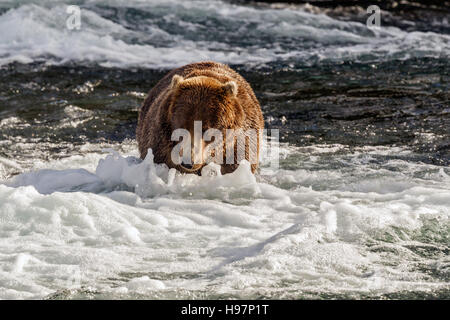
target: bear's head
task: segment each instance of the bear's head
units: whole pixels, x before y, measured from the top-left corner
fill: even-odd
[[[181,172],[199,172],[201,168],[205,163],[205,154],[198,155],[198,146],[194,146],[194,125],[197,121],[197,131],[201,121],[201,136],[210,129],[215,129],[221,131],[225,137],[225,129],[233,129],[242,128],[245,120],[245,113],[237,98],[238,92],[238,86],[235,81],[228,81],[222,82],[214,78],[205,76],[198,76],[185,79],[179,75],[174,75],[170,85],[170,92],[171,98],[167,115],[172,132],[178,129],[183,129],[189,131],[191,138],[191,151],[190,158],[191,162],[185,161],[176,166]],[[215,140],[213,137],[210,141],[200,140],[201,146],[201,150],[207,150],[206,146]]]

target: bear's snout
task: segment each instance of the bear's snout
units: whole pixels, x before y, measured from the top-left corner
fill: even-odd
[[[194,174],[201,175],[201,169],[203,168],[204,164],[195,164],[193,165],[189,163],[186,163],[182,162],[181,164],[177,166],[177,168],[180,172],[185,173],[189,173]]]
[[[183,168],[189,169],[189,170],[193,168],[193,165],[189,163],[182,162],[181,165]]]

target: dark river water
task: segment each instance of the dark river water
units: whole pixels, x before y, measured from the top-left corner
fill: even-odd
[[[69,14],[63,1],[4,1],[0,3],[0,203],[0,298],[392,298],[449,298],[450,248],[450,31],[447,17],[435,14],[431,23],[410,21],[412,15],[396,16],[382,10],[380,18],[388,23],[375,30],[365,26],[365,13],[355,7],[340,11],[301,5],[247,5],[218,1],[69,1],[81,7],[81,30],[69,30],[66,25]],[[280,168],[274,169],[263,163],[261,173],[255,177],[244,171],[212,181],[177,174],[172,184],[168,170],[137,159],[135,138],[138,110],[148,92],[171,68],[203,59],[227,63],[248,80],[261,104],[267,129],[280,129]],[[138,170],[148,174],[142,181]],[[105,149],[116,150],[109,157]],[[75,269],[77,278],[68,277]]]

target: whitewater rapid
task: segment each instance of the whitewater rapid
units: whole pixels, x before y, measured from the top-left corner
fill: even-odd
[[[302,10],[288,7],[280,9],[243,6],[221,1],[114,1],[78,1],[81,9],[81,30],[70,30],[65,26],[69,15],[66,10],[71,1],[40,1],[38,5],[33,1],[6,1],[0,5],[5,11],[0,17],[0,66],[13,62],[27,63],[44,61],[48,65],[59,65],[71,62],[82,64],[94,63],[106,67],[121,67],[172,68],[196,61],[209,60],[232,64],[246,64],[253,67],[260,67],[268,63],[276,62],[289,66],[298,64],[307,65],[330,62],[351,61],[378,62],[399,59],[403,60],[416,57],[447,58],[450,50],[450,39],[448,35],[431,32],[407,32],[394,27],[385,27],[378,29],[369,29],[363,23],[337,20],[322,14],[315,14]],[[215,19],[216,23],[211,23],[210,19]],[[139,13],[138,20],[134,15]]]
[[[379,29],[369,29],[364,23],[335,19],[305,6],[249,6],[220,1],[166,1],[80,0],[75,3],[81,7],[81,29],[69,30],[66,25],[70,1],[5,0],[0,2],[0,270],[0,299],[79,298],[251,298],[449,298],[450,172],[448,165],[448,67],[450,36],[434,28],[432,32],[410,31],[384,25]],[[134,137],[138,109],[149,90],[171,68],[204,59],[228,63],[247,78],[259,99],[268,128],[280,128],[280,168],[273,168],[270,158],[263,158],[261,172],[253,176],[245,162],[232,174],[221,176],[212,164],[202,176],[185,175],[153,162],[151,156],[140,161]],[[447,19],[433,24],[448,25]]]
[[[235,173],[223,176],[219,174],[183,175],[162,165],[154,165],[150,154],[144,161],[138,160],[132,141],[121,148],[128,151],[121,154],[115,151],[92,152],[49,163],[38,163],[35,170],[21,174],[0,183],[0,298],[82,297],[94,295],[113,298],[126,297],[166,298],[225,297],[254,298],[258,296],[288,298],[326,294],[375,294],[413,290],[429,291],[448,288],[448,284],[428,277],[429,269],[444,275],[450,273],[450,262],[447,255],[450,206],[450,173],[447,168],[392,159],[381,165],[373,165],[373,160],[394,151],[401,154],[409,151],[379,147],[368,147],[348,154],[342,145],[320,145],[304,148],[281,145],[282,161],[297,165],[296,169],[272,169],[264,163],[260,174],[255,176],[244,162]],[[441,251],[440,258],[428,258],[416,251],[428,249],[435,253]],[[341,168],[323,165],[332,154]],[[433,235],[432,243],[421,243],[431,230]],[[209,172],[217,172],[212,165]]]

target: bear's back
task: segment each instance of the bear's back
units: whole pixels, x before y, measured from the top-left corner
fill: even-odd
[[[252,89],[245,79],[225,64],[209,61],[203,62],[193,63],[174,69],[167,74],[150,90],[146,99],[139,113],[139,122],[141,122],[145,117],[148,111],[158,96],[169,88],[173,75],[181,75],[185,79],[197,76],[206,76],[214,78],[224,83],[233,79],[238,84],[238,88],[242,88],[245,93],[249,95],[252,102],[259,107],[259,104]]]

